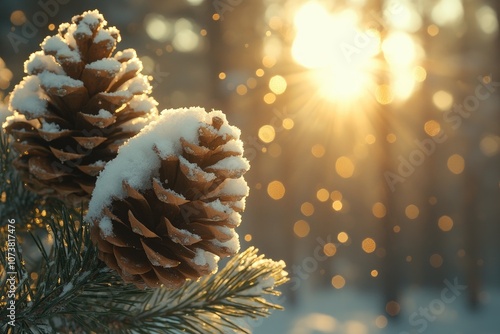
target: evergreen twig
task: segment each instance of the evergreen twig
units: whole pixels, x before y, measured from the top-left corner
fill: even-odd
[[[16,295],[16,322],[15,333],[61,332],[84,333],[180,333],[226,333],[228,329],[237,333],[248,333],[244,326],[245,319],[267,316],[271,310],[282,308],[263,299],[264,294],[279,294],[274,288],[287,280],[283,261],[275,262],[257,254],[257,249],[250,248],[230,260],[224,269],[197,282],[188,282],[183,288],[171,291],[166,289],[140,290],[133,285],[124,283],[119,276],[103,265],[97,257],[98,251],[91,241],[87,225],[81,225],[82,216],[63,207],[62,209],[50,209],[49,236],[47,241],[32,233],[32,238],[42,256],[41,271],[29,274],[22,256],[22,247],[18,247],[18,257],[16,263],[18,281]],[[0,301],[0,317],[6,320],[5,298]],[[3,295],[7,295],[6,274],[0,278]],[[5,269],[7,255],[3,246],[1,252],[1,264]],[[46,250],[46,243],[53,243],[50,251]]]
[[[31,209],[36,210],[40,203],[40,198],[35,194],[31,192],[23,186],[23,183],[13,165],[16,155],[11,148],[11,138],[0,128],[0,227],[6,227],[8,219],[14,219],[24,225],[33,220],[30,219]]]

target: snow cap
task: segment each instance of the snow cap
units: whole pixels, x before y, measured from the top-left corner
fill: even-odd
[[[114,199],[122,199],[126,197],[126,193],[122,186],[124,181],[137,191],[141,191],[152,188],[152,179],[159,177],[160,157],[177,156],[181,157],[182,151],[181,138],[190,143],[198,145],[199,130],[201,125],[211,124],[212,117],[219,117],[224,122],[218,130],[212,127],[212,131],[217,131],[221,136],[228,135],[234,139],[225,144],[229,147],[243,147],[239,138],[241,133],[239,129],[228,124],[226,117],[221,111],[215,110],[207,113],[203,108],[197,107],[190,108],[172,109],[162,111],[160,117],[146,126],[140,133],[121,146],[115,159],[109,162],[99,176],[89,206],[86,221],[90,222],[100,220],[103,216],[103,209],[111,204]],[[222,193],[238,194],[245,197],[248,192],[248,187],[243,179],[238,179],[227,183],[227,189],[222,189]],[[221,168],[234,168],[247,170],[249,166],[248,161],[242,158],[237,162],[232,158],[222,160],[214,167]],[[194,164],[186,163],[191,168],[200,168]]]

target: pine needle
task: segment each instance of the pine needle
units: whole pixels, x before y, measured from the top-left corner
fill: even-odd
[[[22,255],[22,247],[18,244],[16,267],[18,278],[16,296],[16,327],[13,333],[45,332],[106,333],[249,333],[246,320],[268,316],[272,310],[282,308],[264,299],[265,295],[278,295],[277,287],[287,281],[284,262],[278,262],[267,259],[252,247],[232,258],[221,271],[195,282],[191,280],[178,290],[157,289],[139,290],[133,285],[124,283],[116,273],[105,266],[98,258],[98,250],[91,242],[88,226],[81,224],[82,215],[63,207],[59,209],[47,208],[50,217],[47,227],[49,234],[44,238],[32,232],[31,238],[41,256],[42,263],[38,272],[29,273]],[[7,318],[6,297],[0,301],[0,317]],[[7,276],[3,274],[0,280],[3,296],[7,295]],[[1,268],[6,268],[6,249],[1,247]],[[6,245],[6,241],[1,239],[2,245]],[[49,251],[46,244],[52,244]]]

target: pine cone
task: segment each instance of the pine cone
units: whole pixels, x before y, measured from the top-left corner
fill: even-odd
[[[168,288],[178,288],[188,279],[195,280],[216,270],[219,258],[236,254],[239,249],[238,236],[234,230],[241,220],[240,213],[244,208],[244,200],[248,192],[248,187],[242,176],[249,168],[248,161],[242,157],[243,149],[237,128],[227,125],[225,116],[218,110],[207,114],[203,109],[194,108],[163,112],[158,122],[153,122],[138,135],[121,147],[118,156],[105,167],[97,182],[86,219],[92,223],[92,238],[99,248],[101,260],[120,274],[125,281],[133,283],[140,288],[164,285]],[[134,170],[129,170],[131,165],[135,166]]]
[[[125,141],[138,133],[141,128],[157,116],[156,101],[147,95],[152,91],[147,78],[141,74],[142,64],[133,48],[112,54],[121,38],[118,30],[114,27],[105,28],[107,23],[98,11],[94,10],[72,18],[72,23],[61,24],[57,35],[45,38],[41,46],[43,50],[33,53],[25,64],[25,71],[28,75],[13,90],[10,101],[10,109],[14,114],[6,123],[6,131],[16,139],[13,147],[20,155],[15,164],[27,186],[39,194],[53,196],[74,204],[89,200],[98,174],[107,162],[116,156],[118,147]]]

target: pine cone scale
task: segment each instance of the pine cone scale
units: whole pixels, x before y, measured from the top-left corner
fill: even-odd
[[[132,94],[128,94],[112,95],[109,93],[100,93],[93,96],[85,106],[84,113],[88,114],[96,110],[104,109],[112,113],[114,113],[120,108],[130,101],[133,97]]]
[[[171,270],[155,267],[154,267],[152,272],[147,276],[143,275],[140,277],[147,277],[147,282],[148,286],[153,286],[158,287],[160,283],[170,289],[175,289],[180,287],[185,283],[185,278],[176,271],[169,271]]]
[[[74,132],[69,130],[64,130],[57,132],[51,132],[45,131],[41,129],[37,129],[38,135],[42,138],[47,142],[49,142],[62,138],[71,136]],[[12,134],[16,139],[16,136],[13,132]],[[33,136],[32,134],[33,138],[37,138]]]
[[[25,140],[18,142],[13,143],[12,146],[17,152],[29,152],[33,154],[34,155],[38,155],[45,156],[50,155],[50,150],[36,143],[31,143],[27,137],[28,140]]]
[[[37,137],[36,133],[32,133],[35,129],[32,123],[24,122],[18,122],[10,124],[6,127],[6,130],[10,132],[14,138],[14,139],[22,141],[29,138],[35,138]]]
[[[157,234],[153,232],[141,223],[133,214],[131,210],[129,210],[128,213],[128,219],[130,223],[130,226],[133,232],[144,237],[149,238],[160,238]]]
[[[94,176],[96,176],[103,170],[104,166],[88,165],[87,166],[83,165],[80,165],[76,166],[79,170],[88,175],[96,177]]]
[[[34,175],[37,178],[42,181],[47,181],[60,178],[69,174],[60,170],[55,169],[54,166],[58,166],[48,159],[41,157],[34,157],[29,159],[28,164],[30,173]]]
[[[90,150],[95,148],[106,141],[108,139],[105,137],[80,137],[72,136],[73,139],[81,146],[86,149]]]
[[[132,275],[139,275],[144,274],[148,272],[152,269],[150,264],[148,262],[146,257],[143,252],[137,251],[131,248],[123,248],[115,246],[113,248],[113,253],[117,261],[118,266],[124,271],[128,272]]]
[[[78,112],[77,115],[85,122],[91,126],[95,128],[96,127],[101,129],[106,128],[113,124],[116,120],[116,117],[112,115],[107,115],[101,116],[97,115],[85,114],[81,112]],[[106,112],[110,113],[106,109],[105,113]]]
[[[95,69],[85,68],[83,71],[81,78],[90,95],[93,96],[98,93],[106,90],[114,78],[118,71],[108,71]]]
[[[155,194],[159,200],[167,204],[171,204],[177,206],[183,205],[189,201],[184,198],[184,197],[176,193],[171,190],[168,190],[164,188],[159,180],[155,178],[153,181],[153,189],[155,193]]]
[[[70,160],[76,160],[81,159],[86,155],[84,154],[66,152],[60,149],[57,149],[51,146],[49,146],[49,148],[53,154],[59,161],[64,162]]]
[[[89,99],[89,95],[87,89],[84,87],[81,87],[67,91],[63,96],[57,98],[62,99],[62,103],[60,109],[63,110],[68,110],[72,113],[79,111],[87,102]]]
[[[112,222],[113,230],[113,234],[108,235],[104,236],[104,240],[105,240],[115,246],[122,247],[127,247],[140,248],[140,241],[136,238],[131,230],[122,224],[118,223]]]
[[[174,156],[170,156],[162,159],[159,172],[161,181],[166,183],[167,186],[175,191],[175,183],[177,179],[177,176],[179,168],[179,159]],[[156,150],[157,154],[159,152]]]
[[[163,220],[168,232],[169,237],[175,242],[183,246],[189,246],[198,242],[203,238],[198,235],[187,230],[178,228],[173,225],[167,218],[163,217]]]
[[[166,257],[159,252],[154,250],[149,244],[146,239],[141,239],[141,243],[143,247],[145,253],[149,260],[153,266],[160,266],[164,268],[173,268],[178,266],[181,262],[173,258],[175,257],[174,253],[168,251]]]

